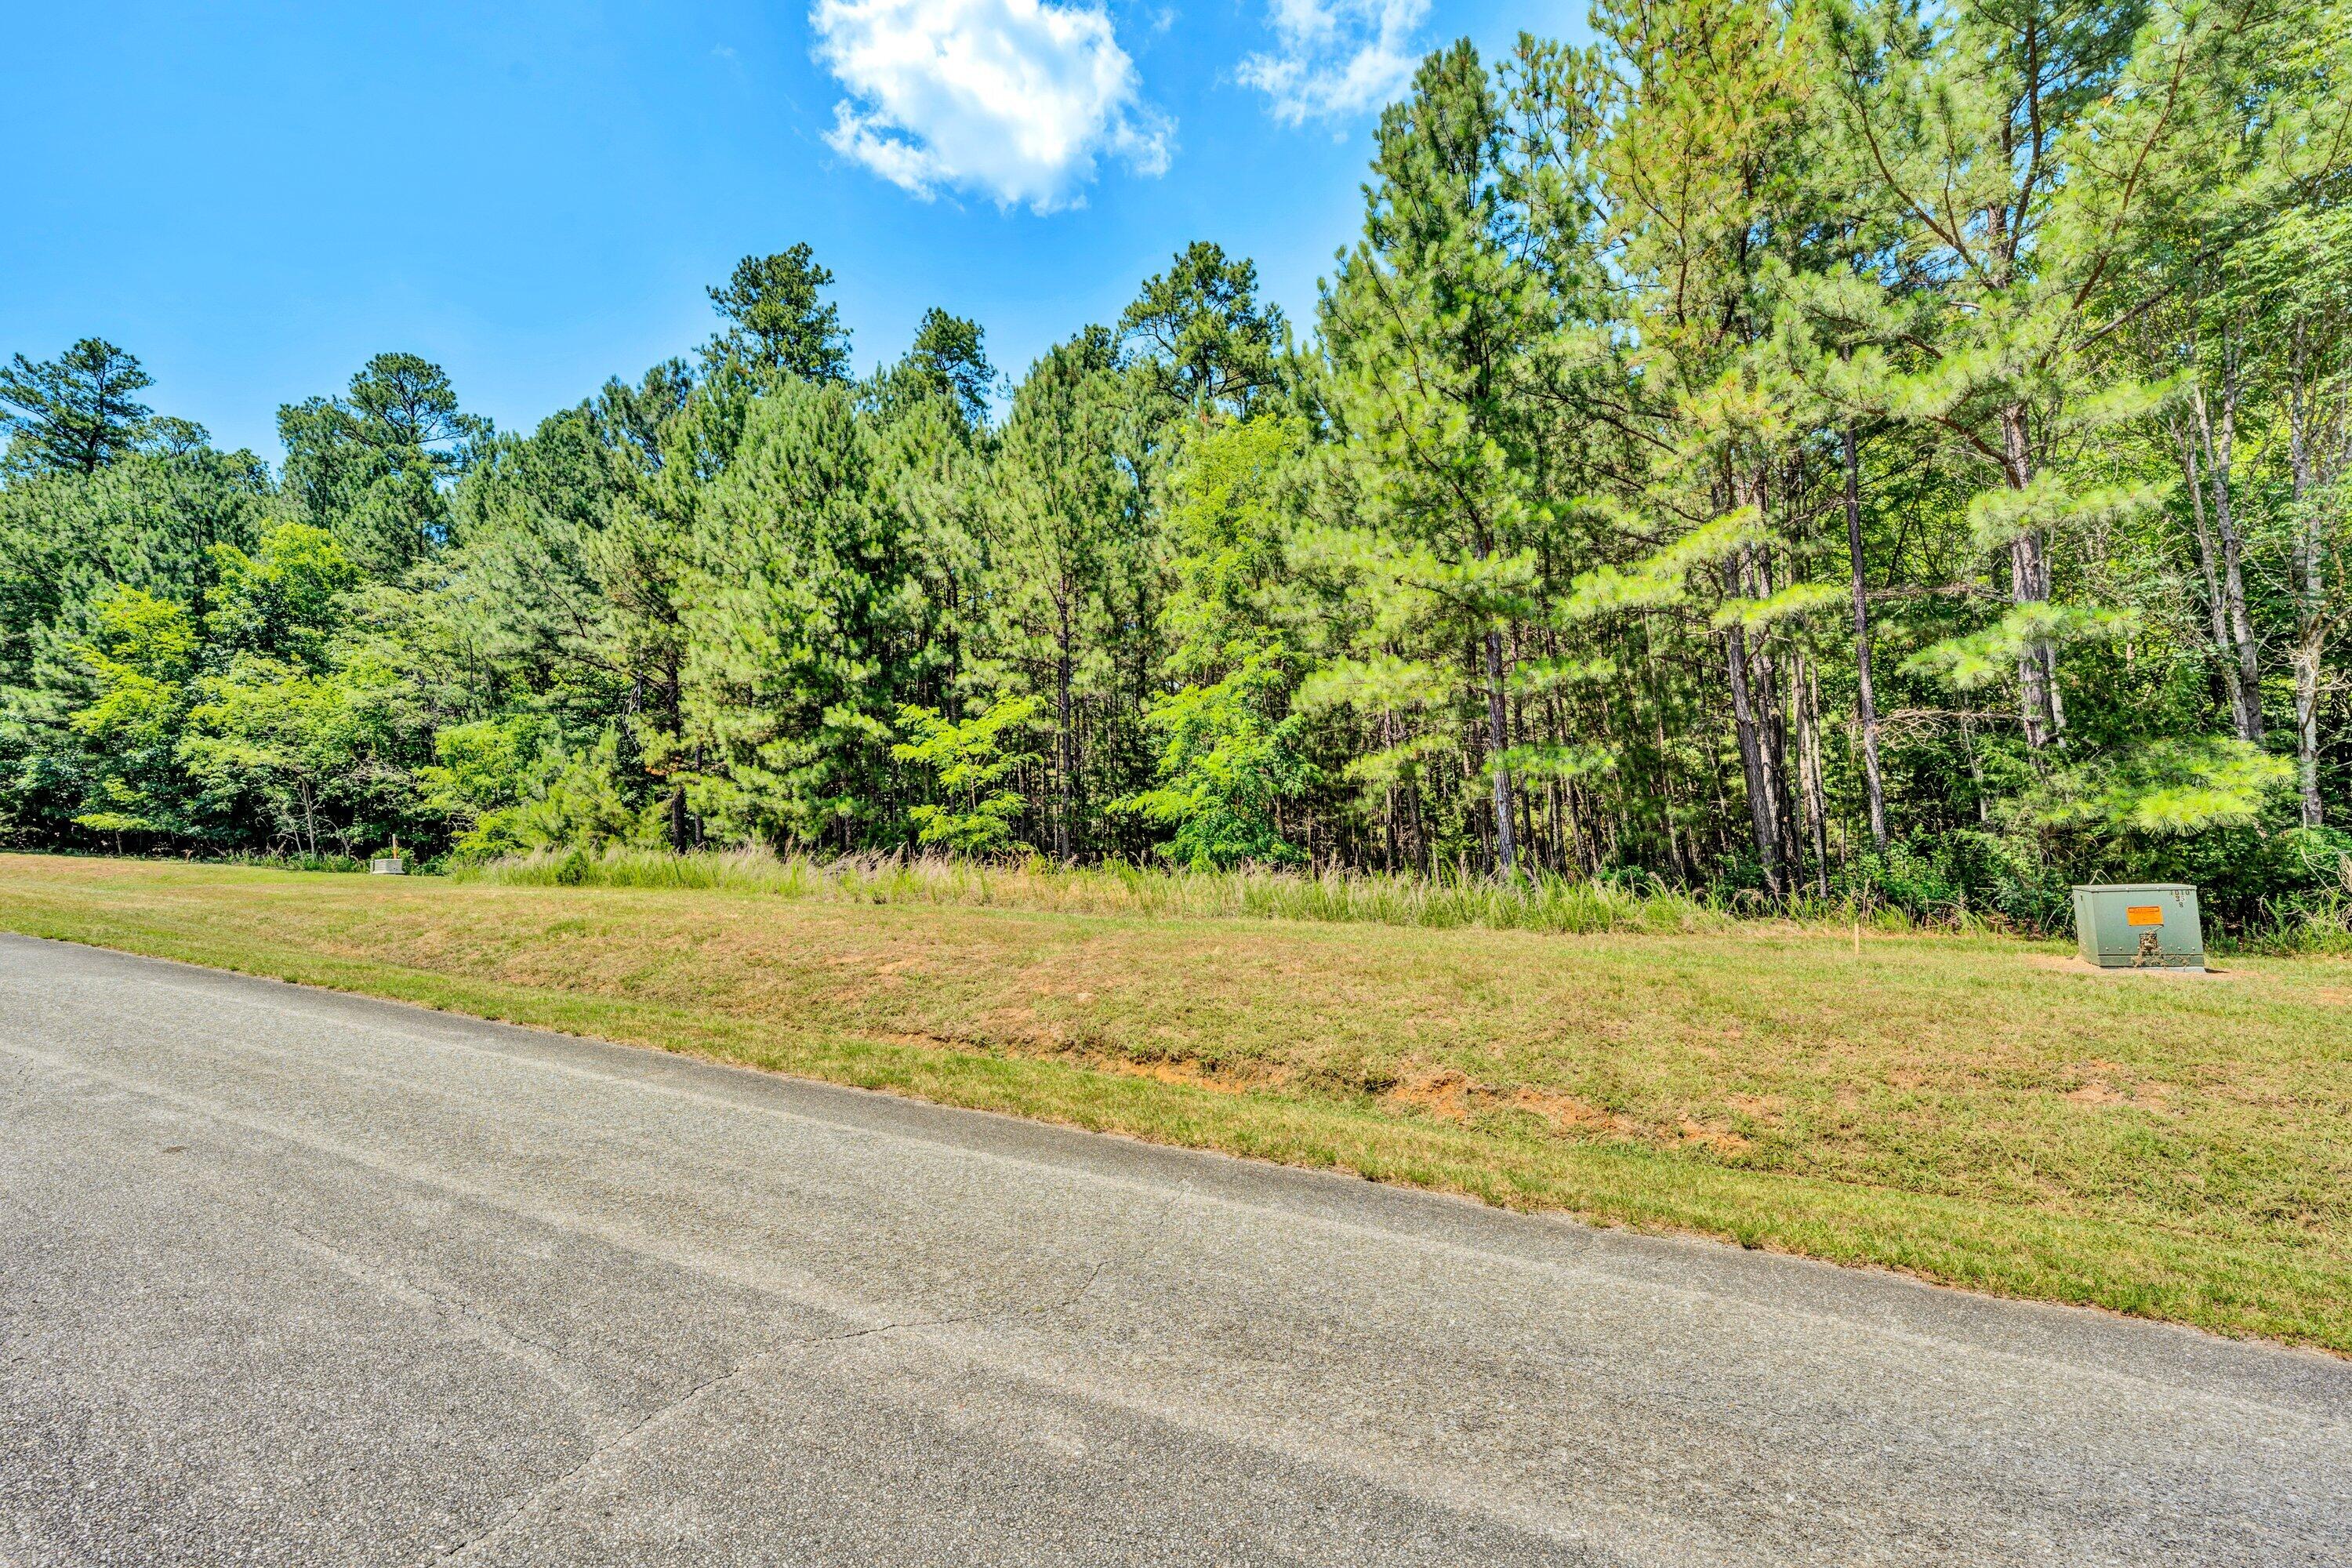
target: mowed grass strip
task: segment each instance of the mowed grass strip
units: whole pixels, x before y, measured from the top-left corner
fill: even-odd
[[[1762,923],[1697,934],[1583,935],[1140,917],[633,889],[523,887],[0,855],[0,926],[971,1106],[1447,1191],[1638,1227],[1689,1231],[2001,1293],[2082,1304],[2352,1352],[2352,963],[2236,959],[2206,980],[2075,973],[2061,948],[1984,937],[1849,934]]]

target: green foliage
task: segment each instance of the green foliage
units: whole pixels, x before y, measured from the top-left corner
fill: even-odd
[[[1317,770],[1302,753],[1304,718],[1276,718],[1273,710],[1287,680],[1280,669],[1255,654],[1213,686],[1186,686],[1159,700],[1146,713],[1146,722],[1160,740],[1156,786],[1129,796],[1113,805],[1174,832],[1160,852],[1196,869],[1246,864],[1297,864],[1307,857],[1282,835],[1281,809],[1317,782]]]
[[[975,321],[952,315],[935,307],[928,310],[919,322],[906,363],[924,384],[952,398],[965,424],[975,430],[987,425],[997,375],[985,353],[983,329]]]
[[[685,739],[709,758],[693,786],[708,816],[781,846],[825,844],[849,849],[896,832],[886,795],[891,729],[902,696],[915,696],[925,664],[925,594],[911,517],[885,480],[877,435],[847,388],[792,379],[758,402],[748,417],[735,458],[702,502],[683,616],[688,648],[681,679]]]
[[[96,681],[95,700],[71,715],[70,726],[93,754],[94,809],[76,814],[77,824],[111,837],[132,831],[169,836],[184,826],[175,764],[188,706],[188,684],[199,647],[196,631],[184,608],[135,587],[119,586],[102,592],[91,605],[96,635],[81,654]]]
[[[1014,749],[1017,736],[1025,733],[1043,706],[1042,698],[1004,697],[971,720],[951,721],[927,708],[902,705],[898,711],[899,729],[911,738],[892,744],[893,760],[929,768],[944,800],[917,804],[908,810],[919,843],[969,854],[987,855],[1003,851],[1013,843],[1014,824],[1028,807],[1025,796],[1007,784],[1012,776],[1041,761],[1036,752]]]
[[[1149,367],[1166,379],[1171,396],[1197,410],[1223,409],[1244,414],[1280,384],[1280,357],[1286,348],[1287,327],[1282,310],[1257,300],[1255,266],[1246,259],[1230,258],[1213,242],[1196,241],[1177,256],[1168,272],[1149,277],[1118,321],[1120,337],[1141,352]]]
[[[2052,775],[2015,805],[2019,818],[2029,825],[2170,838],[2214,828],[2250,825],[2261,817],[2265,805],[2293,784],[2293,764],[2239,741],[2216,737],[2149,742]]]
[[[2020,659],[2040,648],[2124,636],[2133,627],[2129,613],[2045,601],[2030,601],[2013,606],[1993,624],[1978,631],[1941,641],[1913,655],[1903,666],[1905,672],[1944,680],[1964,691],[1982,688],[2012,674]]]
[[[1121,369],[1109,333],[1094,327],[1041,357],[1016,393],[992,467],[987,561],[976,585],[989,606],[972,674],[992,690],[1039,698],[1053,737],[1046,771],[1050,850],[1058,859],[1102,850],[1111,825],[1100,807],[1118,794],[1088,762],[1087,732],[1104,734],[1114,748],[1134,744],[1138,689],[1153,661],[1156,570],[1151,485],[1159,476],[1148,399]]]
[[[352,856],[393,837],[417,805],[417,780],[409,763],[417,751],[407,711],[408,690],[396,670],[362,652],[340,658],[321,669],[264,654],[237,654],[222,673],[199,677],[179,753],[190,778],[215,808],[234,812],[257,809],[276,840],[310,856],[331,850]]]
[[[448,820],[455,834],[449,852],[461,860],[476,860],[542,847],[552,840],[535,835],[529,810],[546,793],[550,762],[562,766],[561,742],[551,725],[539,715],[521,713],[445,727],[434,735],[435,762],[418,771],[427,805]]]
[[[820,297],[835,279],[830,270],[814,262],[811,247],[798,242],[782,252],[763,257],[747,256],[738,262],[726,284],[708,289],[713,305],[729,324],[704,350],[706,362],[715,364],[731,361],[765,372],[819,381],[845,381],[848,375],[848,334],[840,327],[837,308]]]
[[[1843,879],[1847,893],[1860,902],[1895,908],[1916,919],[1935,919],[1965,910],[1968,901],[1965,886],[1956,875],[1943,846],[1931,843],[1923,847],[1897,841],[1883,851],[1871,848],[1858,855]]]
[[[21,471],[92,474],[133,450],[151,434],[150,409],[136,395],[153,384],[135,357],[100,338],[79,340],[56,360],[37,363],[18,353],[0,369],[0,426],[10,434],[5,466]]]
[[[521,849],[563,845],[593,851],[613,845],[643,843],[656,836],[648,813],[635,805],[623,763],[618,731],[608,727],[588,748],[542,751],[535,773],[524,774],[528,795],[495,826]]]
[[[359,584],[359,573],[334,537],[324,530],[299,523],[282,523],[265,531],[252,555],[230,543],[215,546],[217,578],[215,606],[206,618],[205,630],[214,646],[227,655],[247,654],[307,665],[320,663],[338,620],[337,601]]]
[[[389,842],[466,862],[525,854],[581,879],[709,851],[887,858],[922,849],[1119,867],[1105,885],[1224,876],[1282,909],[1413,903],[1415,918],[1550,921],[1505,889],[1675,889],[1739,909],[1838,900],[1936,920],[2060,928],[2072,879],[2193,879],[2221,931],[2328,931],[2344,899],[2326,825],[2351,803],[2352,188],[2341,149],[2352,37],[2329,7],[2043,3],[1907,9],[1748,0],[1603,0],[1584,47],[1527,39],[1498,61],[1461,43],[1433,53],[1380,121],[1357,240],[1339,256],[1301,342],[1243,258],[1195,242],[1142,281],[1113,325],[1081,326],[1005,386],[977,321],[932,309],[888,368],[856,381],[828,272],[804,245],[743,260],[711,294],[711,341],[507,434],[464,410],[446,374],[414,354],[376,355],[340,392],[281,408],[281,471],[149,407],[137,361],[100,341],[0,371],[12,454],[0,475],[0,831],[24,844],[332,857]],[[1284,864],[1354,877],[1250,880]]]
[[[287,452],[283,484],[308,521],[332,532],[354,561],[373,574],[392,576],[412,566],[451,541],[448,488],[468,468],[491,432],[488,421],[462,412],[445,371],[414,354],[377,354],[352,377],[343,398],[314,398],[279,409],[278,428]]]

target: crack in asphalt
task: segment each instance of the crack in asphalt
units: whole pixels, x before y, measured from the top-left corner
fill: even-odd
[[[1053,1300],[899,1321],[783,1340],[698,1383],[604,1440],[573,1466],[524,1494],[507,1512],[471,1537],[438,1550],[420,1561],[428,1563],[455,1563],[490,1542],[532,1512],[537,1506],[608,1460],[630,1450],[642,1436],[699,1401],[706,1394],[796,1353],[822,1345],[902,1332],[970,1324],[1002,1319],[1044,1319],[1076,1310],[1113,1267],[1140,1268],[1160,1250],[1167,1238],[1166,1222],[1193,1194],[1189,1178],[1136,1227],[1146,1237],[1140,1247],[1118,1249],[1093,1263],[1077,1288]]]
[[[352,1278],[395,1298],[426,1305],[459,1321],[460,1332],[541,1374],[563,1393],[593,1440],[600,1440],[621,1429],[614,1415],[596,1406],[590,1380],[575,1370],[577,1363],[561,1350],[517,1331],[478,1309],[471,1301],[425,1286],[404,1273],[382,1268],[290,1221],[279,1220],[276,1224],[307,1249]]]

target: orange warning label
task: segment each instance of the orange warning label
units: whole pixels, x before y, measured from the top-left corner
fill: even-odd
[[[2129,906],[2126,910],[2126,923],[2132,927],[2147,926],[2161,926],[2164,922],[2160,906]]]

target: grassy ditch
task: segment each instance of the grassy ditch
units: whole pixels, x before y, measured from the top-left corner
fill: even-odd
[[[0,927],[262,973],[863,1086],[1649,1227],[1685,1230],[2019,1296],[2073,1302],[2352,1352],[2352,963],[2245,958],[2209,979],[2083,973],[2053,943],[1728,919],[1703,909],[1652,926],[1576,934],[1427,923],[1201,918],[1157,910],[1013,907],[994,899],[850,896],[842,881],[737,897],[706,889],[380,879],[165,864],[0,856]]]

